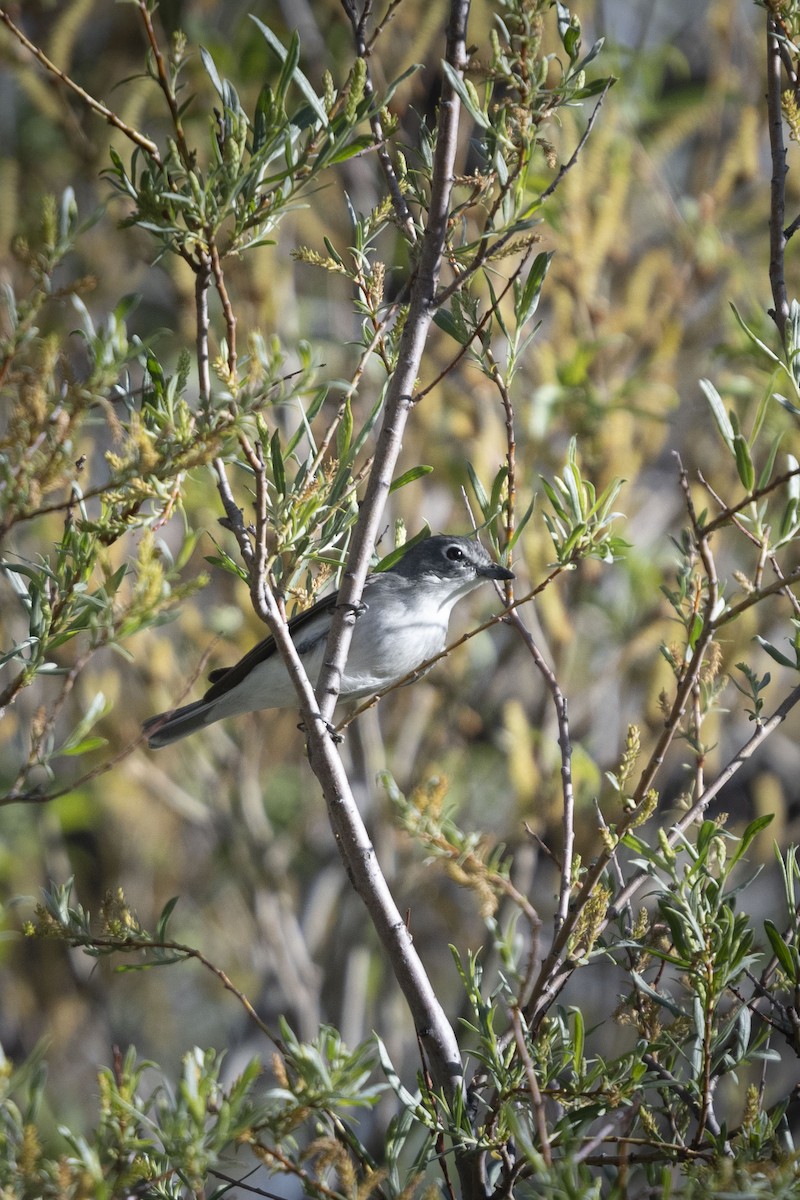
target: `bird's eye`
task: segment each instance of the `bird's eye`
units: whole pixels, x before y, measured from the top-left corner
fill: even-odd
[[[464,556],[463,552],[459,547],[452,545],[446,551],[446,557],[453,562],[462,560]]]

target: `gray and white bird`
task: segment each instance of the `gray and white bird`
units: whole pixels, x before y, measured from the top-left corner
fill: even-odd
[[[340,690],[341,700],[359,700],[399,681],[445,647],[449,616],[456,602],[487,580],[512,580],[514,572],[493,561],[479,541],[463,536],[437,535],[417,543],[389,570],[369,575],[365,582],[361,609],[355,623]],[[148,718],[143,727],[151,749],[163,747],[221,719],[251,711],[298,707],[297,694],[272,637],[268,636],[233,666],[210,673],[211,687],[198,702]],[[335,591],[289,621],[287,626],[310,679],[315,685],[321,669],[337,595]]]

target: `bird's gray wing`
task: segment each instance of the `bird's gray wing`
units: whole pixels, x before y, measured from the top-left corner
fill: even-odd
[[[213,686],[207,690],[202,699],[203,703],[219,699],[243,681],[255,667],[271,658],[276,652],[276,645],[273,636],[269,635],[254,647],[230,668],[216,669],[209,674],[208,679]],[[318,601],[308,609],[292,617],[287,624],[292,639],[298,647],[304,650],[309,648],[304,638],[297,636],[305,628],[310,637],[309,646],[319,638],[326,637],[329,629],[329,621],[319,621],[319,617],[329,617],[336,605],[339,592],[333,592]],[[368,591],[376,576],[369,576],[365,582],[365,595]],[[316,631],[309,628],[314,622],[320,627]]]

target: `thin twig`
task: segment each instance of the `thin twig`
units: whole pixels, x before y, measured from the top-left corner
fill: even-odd
[[[778,476],[763,486],[755,489],[737,504],[727,507],[716,517],[702,526],[702,534],[707,537],[717,530],[725,527],[729,522],[732,516],[741,512],[760,499],[774,491],[800,474],[800,466]],[[710,487],[701,473],[699,477],[705,487]]]
[[[51,792],[44,792],[39,787],[23,793],[13,789],[4,796],[0,796],[0,807],[13,803],[44,803],[53,801],[83,788],[86,784],[111,770],[131,754],[145,739],[147,735],[142,731],[136,737],[113,756],[73,780],[67,785]],[[214,639],[200,657],[195,668],[187,677],[183,688],[174,702],[174,708],[178,707],[191,690],[199,676],[203,674],[207,661],[218,639]],[[171,710],[164,714],[165,722],[171,714]],[[153,726],[149,733],[155,732],[157,727]]]
[[[540,1144],[542,1158],[546,1166],[552,1166],[552,1155],[547,1126],[546,1113],[533,1062],[526,1041],[519,1007],[513,1006],[510,1010],[510,1017],[518,1053],[523,1066],[531,1098],[534,1120]]]
[[[702,627],[689,662],[679,680],[674,701],[663,730],[634,791],[633,798],[636,805],[640,804],[652,786],[680,724],[716,629],[714,618],[719,592],[716,570],[706,530],[699,525],[692,498],[688,475],[679,457],[675,454],[679,469],[679,477],[697,548],[706,571],[706,598],[703,608]]]
[[[785,225],[785,183],[787,167],[781,107],[782,71],[780,38],[775,17],[767,8],[767,97],[769,137],[772,172],[770,187],[770,250],[769,275],[774,307],[770,312],[785,347],[789,306],[786,287],[784,259],[786,242]]]
[[[325,433],[309,469],[309,477],[314,477],[326,454],[337,428],[344,416],[348,399],[352,398],[360,383],[367,365],[376,347],[382,339],[386,329],[396,315],[405,297],[406,285],[404,285],[396,299],[386,311],[380,322],[376,323],[372,338],[361,354],[355,369],[345,389],[337,412]]]
[[[515,529],[516,495],[516,442],[513,404],[508,387],[486,337],[483,347],[483,352],[490,371],[490,376],[500,396],[503,409],[506,435],[506,465],[507,475],[506,482],[505,527],[504,531],[506,544],[511,542]],[[508,599],[511,595],[511,581],[507,581]],[[525,258],[531,253],[529,249]]]
[[[530,252],[529,248],[504,285],[502,290],[497,297],[497,304],[488,307],[481,319],[475,327],[468,340],[463,343],[448,364],[435,376],[433,380],[422,388],[415,391],[414,396],[417,403],[429,394],[457,365],[468,352],[474,341],[479,338],[486,327],[493,318],[499,305],[521,274],[528,259]]]
[[[187,145],[182,124],[180,109],[174,89],[169,79],[163,57],[151,18],[151,11],[147,0],[138,0],[138,7],[155,64],[160,87],[168,105],[175,134],[175,141],[183,164],[188,170],[193,166],[192,157]]]
[[[232,993],[261,1032],[283,1053],[284,1047],[282,1041],[258,1014],[245,994],[232,981],[225,971],[220,968],[195,947],[174,941],[159,941],[142,938],[138,940],[134,934],[128,937],[76,936],[66,933],[66,938],[70,944],[79,947],[92,947],[107,948],[122,954],[140,951],[145,953],[155,950],[173,952],[181,955],[186,959],[194,959],[214,975],[222,984],[224,988]]]
[[[558,741],[561,757],[561,780],[563,804],[562,826],[563,842],[559,900],[554,920],[556,936],[565,923],[568,913],[571,899],[574,838],[574,793],[572,777],[572,753],[567,702],[553,670],[545,660],[534,639],[517,612],[512,610],[507,621],[524,642],[551,695],[555,709],[558,729]]]
[[[211,391],[209,356],[209,327],[208,294],[211,276],[211,263],[207,254],[202,253],[195,268],[196,350],[199,396],[201,408],[204,412],[210,411]]]
[[[368,58],[371,55],[375,45],[390,22],[394,19],[403,0],[390,0],[384,16],[375,28],[365,47],[365,53]]]
[[[379,113],[375,112],[370,116],[370,124],[379,161],[399,224],[411,244],[417,243],[417,235],[414,221],[398,179],[386,145],[386,141]],[[374,97],[375,92],[368,60],[372,45],[368,46],[366,35],[366,25],[371,9],[371,0],[366,0],[360,17],[353,0],[342,0],[342,5],[352,27],[357,55],[365,63],[364,93],[371,101]]]
[[[214,236],[209,236],[208,241],[212,270],[216,289],[222,308],[226,327],[228,352],[227,359],[227,365],[231,384],[235,383],[237,359],[236,340],[236,317],[226,287],[218,247]]]
[[[714,630],[713,615],[717,602],[719,589],[715,565],[707,538],[698,523],[686,472],[677,455],[680,473],[680,481],[698,551],[706,572],[706,599],[703,607],[702,626],[691,658],[679,680],[675,698],[661,735],[640,777],[632,798],[634,803],[615,829],[619,840],[636,821],[638,808],[646,798],[680,724],[713,637]],[[562,863],[562,888],[560,896],[559,915],[563,912],[552,947],[543,963],[526,1008],[526,1015],[535,1027],[566,982],[577,964],[564,958],[576,922],[607,868],[616,850],[609,846],[601,848],[593,864],[588,868],[581,885],[571,904],[567,893],[567,912],[563,910],[565,881],[569,880],[569,865]],[[637,887],[624,889],[609,907],[605,923],[620,911],[644,880],[638,876]],[[564,761],[564,749],[562,745],[562,765]],[[565,829],[567,819],[565,798]]]
[[[109,124],[121,131],[127,138],[146,152],[159,167],[164,166],[157,145],[134,128],[128,125],[116,114],[82,88],[51,61],[38,46],[31,42],[12,20],[4,9],[0,9],[0,20],[45,69],[58,79],[84,102],[88,108],[100,116]]]
[[[715,632],[734,621],[744,612],[758,603],[767,596],[783,592],[790,585],[800,580],[800,567],[796,567],[786,575],[781,574],[775,581],[751,592],[740,602],[727,608],[712,622],[711,629]]]
[[[540,203],[547,199],[561,184],[565,176],[575,165],[591,133],[605,99],[610,89],[617,80],[612,75],[607,81],[590,116],[585,129],[570,159],[561,166],[556,176],[550,184],[541,194],[539,198]]]
[[[260,1166],[248,1172],[246,1176],[236,1178],[228,1175],[216,1168],[209,1169],[209,1174],[214,1178],[243,1190],[254,1195],[266,1198],[266,1200],[283,1200],[283,1194],[272,1192],[249,1183],[247,1177],[261,1170]]]

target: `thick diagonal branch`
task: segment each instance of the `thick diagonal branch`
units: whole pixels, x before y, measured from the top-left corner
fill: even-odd
[[[387,389],[385,409],[374,460],[339,595],[325,662],[317,688],[318,712],[308,711],[308,746],[311,765],[322,786],[334,834],[353,886],[363,900],[386,951],[410,1009],[428,1058],[434,1086],[452,1098],[462,1085],[462,1069],[457,1039],[430,983],[377,862],[373,848],[355,804],[349,782],[325,723],[331,720],[337,699],[356,613],[400,449],[413,391],[434,312],[434,300],[445,246],[456,150],[460,104],[454,89],[445,80],[440,107],[429,214],[409,302],[409,310],[399,348],[397,367]],[[447,35],[446,60],[460,73],[466,63],[466,34],[469,0],[452,0]],[[478,1195],[482,1190],[473,1170],[461,1177],[464,1194]],[[280,646],[291,664],[290,646]]]

